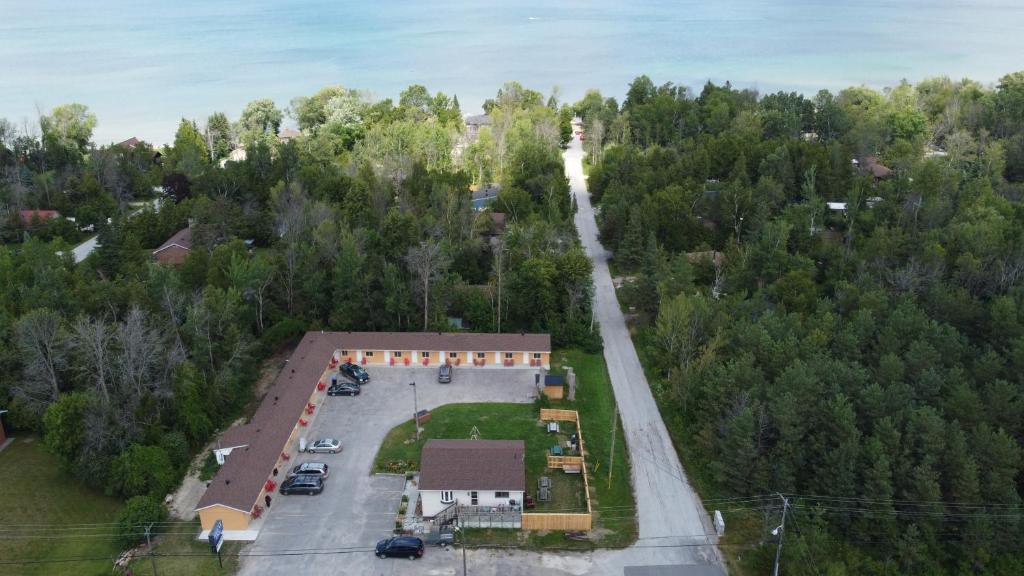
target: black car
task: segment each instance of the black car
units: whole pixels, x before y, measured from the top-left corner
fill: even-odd
[[[320,494],[323,490],[324,483],[322,477],[310,475],[299,475],[287,479],[281,485],[279,491],[282,495],[295,494],[306,494],[311,495]]]
[[[392,557],[399,557],[413,559],[422,557],[424,550],[424,545],[423,540],[417,537],[405,536],[391,538],[378,542],[376,546],[376,554],[379,558]]]
[[[452,379],[452,366],[449,364],[442,364],[439,368],[438,383],[450,383]]]
[[[359,384],[348,382],[344,382],[342,383],[332,384],[327,391],[327,396],[350,396],[359,395],[361,391]]]
[[[348,378],[359,384],[364,384],[369,382],[369,377],[366,371],[360,366],[349,362],[342,364],[339,368],[339,372]]]

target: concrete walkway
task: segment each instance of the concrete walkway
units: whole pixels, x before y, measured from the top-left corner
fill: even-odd
[[[583,151],[580,139],[574,139],[564,155],[567,176],[578,207],[575,222],[583,245],[593,264],[595,319],[599,322],[604,344],[604,355],[614,391],[631,457],[633,482],[639,518],[639,545],[656,542],[679,546],[679,563],[694,564],[718,562],[720,557],[710,538],[703,536],[713,531],[699,499],[688,482],[647,382],[617,300],[607,263],[609,255],[598,241],[597,226],[582,170]]]

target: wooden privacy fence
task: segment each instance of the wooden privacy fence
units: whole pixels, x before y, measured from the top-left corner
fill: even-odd
[[[578,422],[578,413],[573,410],[554,409],[542,408],[540,412],[540,419],[543,420],[567,421]]]
[[[561,530],[588,531],[592,529],[592,514],[588,513],[522,513],[521,518],[521,530]]]
[[[547,467],[552,469],[561,468],[567,465],[572,466],[578,466],[582,467],[584,465],[584,461],[583,457],[577,456],[554,456],[548,453],[547,458]]]
[[[588,531],[592,529],[592,507],[589,489],[589,481],[584,456],[555,456],[547,454],[547,467],[552,469],[577,466],[582,470],[587,513],[522,513],[521,528],[525,530],[565,530]],[[551,409],[541,408],[540,417],[542,421],[571,421],[577,423],[577,435],[580,453],[585,455],[585,446],[578,412],[574,410]]]

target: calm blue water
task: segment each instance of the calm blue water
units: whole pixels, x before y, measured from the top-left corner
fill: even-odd
[[[524,0],[291,0],[91,0],[0,0],[0,115],[17,122],[64,102],[86,102],[100,117],[95,140],[102,143],[138,136],[158,143],[169,140],[181,116],[201,118],[219,109],[235,119],[247,100],[269,96],[284,106],[293,97],[332,83],[371,90],[379,97],[394,97],[411,82],[458,95],[465,112],[472,112],[506,80],[515,79],[546,93],[557,84],[564,99],[575,100],[590,86],[619,97],[633,77],[645,72],[656,81],[698,86],[709,78],[767,91],[781,88],[811,91],[863,83],[878,87],[940,74],[995,82],[1002,74],[1024,67],[1024,0]]]

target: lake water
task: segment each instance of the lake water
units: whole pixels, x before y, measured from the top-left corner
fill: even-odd
[[[102,144],[135,136],[158,142],[170,141],[179,118],[202,118],[219,109],[235,119],[247,100],[269,96],[283,106],[293,97],[336,83],[371,90],[378,97],[394,97],[411,82],[458,96],[465,112],[473,112],[508,79],[545,92],[558,85],[564,100],[576,100],[590,87],[620,97],[633,77],[646,72],[657,84],[670,81],[698,88],[707,79],[771,92],[781,88],[811,92],[862,84],[879,87],[941,74],[993,82],[1005,73],[1024,68],[1024,0],[553,0],[301,0],[91,0],[0,0],[0,116],[19,122],[53,106],[75,100],[89,105],[100,117],[95,140]]]

